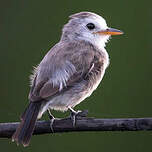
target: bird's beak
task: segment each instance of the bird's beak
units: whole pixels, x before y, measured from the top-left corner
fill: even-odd
[[[95,35],[97,32],[97,34],[108,35],[119,35],[123,34],[123,32],[119,30],[112,28],[108,28],[108,29],[96,32],[95,31]]]

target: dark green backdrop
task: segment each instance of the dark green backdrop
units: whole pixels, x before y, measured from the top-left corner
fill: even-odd
[[[78,109],[89,109],[89,116],[105,118],[126,117],[152,117],[152,92],[152,71],[151,67],[152,63],[152,47],[151,43],[152,39],[152,18],[151,5],[149,1],[137,0],[84,0],[58,0],[54,1],[48,0],[41,1],[31,0],[11,0],[4,0],[0,2],[0,122],[18,121],[21,113],[24,109],[28,102],[27,98],[29,90],[29,76],[32,70],[32,66],[37,65],[49,49],[59,40],[61,33],[61,29],[67,21],[70,14],[82,11],[90,11],[95,12],[102,16],[106,19],[109,26],[123,30],[126,35],[119,36],[115,36],[106,47],[110,55],[111,63],[100,86],[92,96],[75,108]],[[10,139],[0,139],[0,151],[15,152],[28,151],[35,152],[58,152],[56,151],[70,152],[85,151],[90,152],[94,151],[111,152],[140,152],[152,150],[152,132],[146,132],[100,132],[51,134],[38,136],[33,136],[30,147],[24,148],[21,146],[17,147]],[[53,112],[56,116],[64,116],[69,114],[65,114]],[[45,115],[42,119],[47,119]]]

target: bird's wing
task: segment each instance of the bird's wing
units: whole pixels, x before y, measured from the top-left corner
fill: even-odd
[[[43,99],[45,99],[54,95],[57,93],[62,91],[73,85],[74,85],[74,83],[79,81],[82,80],[89,71],[89,70],[92,66],[93,57],[94,57],[93,51],[91,51],[89,46],[81,46],[67,43],[69,44],[64,45],[63,47],[62,44],[58,44],[48,52],[36,70],[34,78],[32,82],[33,83],[31,89],[29,96],[30,101],[37,101]]]

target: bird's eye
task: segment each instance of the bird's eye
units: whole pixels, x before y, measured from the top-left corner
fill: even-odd
[[[89,30],[93,30],[95,27],[96,26],[92,23],[89,23],[86,25]]]

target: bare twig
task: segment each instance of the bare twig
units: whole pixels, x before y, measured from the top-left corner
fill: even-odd
[[[77,126],[73,127],[72,122],[70,118],[62,119],[55,120],[53,126],[54,133],[63,132],[71,132],[90,131],[131,131],[152,130],[152,118],[133,118],[109,119],[104,119],[81,117],[83,116],[79,117],[77,117],[76,121],[76,125]],[[0,123],[0,138],[10,138],[16,129],[19,124],[19,122],[13,122],[11,123]],[[34,132],[35,135],[41,134],[52,133],[50,126],[50,121],[37,121],[36,126]]]

